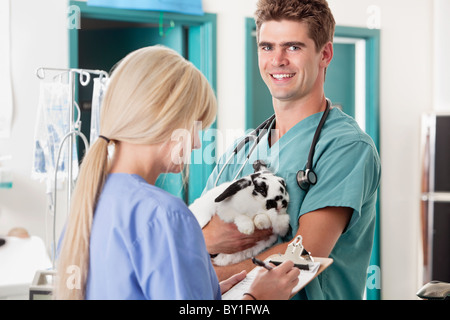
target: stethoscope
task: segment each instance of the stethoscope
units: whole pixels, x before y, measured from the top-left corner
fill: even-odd
[[[318,181],[317,176],[312,169],[313,165],[313,159],[315,148],[317,143],[323,126],[329,113],[331,106],[331,101],[326,97],[326,108],[316,129],[311,145],[305,170],[299,170],[296,175],[297,183],[301,189],[307,191],[311,185],[315,185]],[[241,140],[230,155],[221,169],[215,181],[214,186],[216,186],[225,168],[236,154],[251,140],[254,142],[244,162],[232,181],[235,181],[242,171],[246,164],[247,164],[252,153],[263,136],[271,127],[275,118],[275,114],[274,114]]]

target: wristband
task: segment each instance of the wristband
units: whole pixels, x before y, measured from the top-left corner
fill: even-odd
[[[246,292],[246,293],[243,294],[244,296],[247,295],[251,297],[252,298],[254,299],[252,300],[257,300],[255,296],[251,294]]]

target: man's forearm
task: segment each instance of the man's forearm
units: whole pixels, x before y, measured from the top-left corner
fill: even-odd
[[[241,272],[243,270],[250,272],[255,266],[251,260],[252,259],[247,259],[243,261],[235,264],[224,266],[218,266],[214,265],[215,270],[218,277],[219,281],[225,280],[237,273]],[[268,257],[274,254],[278,254],[279,253],[284,254],[289,243],[290,242],[278,244],[268,249],[257,256],[258,259],[264,260]]]
[[[295,236],[302,235],[303,239],[303,244],[307,250],[315,257],[328,257],[333,249],[335,244],[349,222],[352,214],[352,209],[345,207],[326,207],[304,215],[299,220],[299,227]],[[226,279],[235,274],[245,269],[248,272],[255,267],[250,259],[247,259],[240,263],[224,267],[215,267],[215,269],[220,281]],[[291,241],[275,245],[257,256],[260,260],[264,260],[268,257],[274,254],[284,254]]]

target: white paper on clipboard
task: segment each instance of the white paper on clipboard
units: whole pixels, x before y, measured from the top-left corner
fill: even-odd
[[[252,271],[247,274],[246,278],[237,284],[232,288],[221,296],[223,300],[238,300],[242,299],[244,293],[248,292],[250,287],[256,276],[258,271],[263,267],[255,267]],[[320,262],[314,262],[309,270],[300,270],[299,281],[292,291],[292,294],[295,294],[308,284],[315,276],[320,266]],[[270,259],[266,259],[267,263]]]

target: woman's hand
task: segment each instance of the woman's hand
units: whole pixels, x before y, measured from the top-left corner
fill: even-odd
[[[249,236],[238,231],[237,226],[233,223],[227,223],[222,220],[216,215],[214,215],[207,225],[203,229],[203,233],[208,251],[210,254],[225,253],[229,254],[241,251],[252,247],[260,240],[268,239],[272,233],[272,228],[261,230],[255,229],[254,233]]]
[[[249,289],[251,296],[245,295],[242,299],[253,299],[253,297],[259,300],[286,300],[290,298],[293,288],[298,284],[300,271],[298,268],[294,267],[294,263],[291,261],[286,261],[271,270],[260,268],[256,277]]]
[[[220,287],[222,295],[223,294],[229,290],[235,285],[241,281],[245,278],[247,274],[245,270],[242,271],[232,276],[226,280],[220,282]]]

